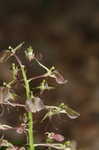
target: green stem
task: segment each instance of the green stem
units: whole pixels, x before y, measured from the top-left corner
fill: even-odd
[[[28,140],[29,144],[28,142],[29,146],[28,150],[34,150],[35,149],[34,144],[33,130],[33,114],[30,112],[28,112],[28,121],[29,119],[28,126],[28,138],[29,142]],[[22,64],[21,68],[24,80],[26,91],[26,93],[27,99],[31,99],[30,92],[29,82],[28,82],[25,70],[23,65]]]
[[[28,119],[28,146],[29,144],[28,150],[35,150],[34,143],[33,128],[33,114],[30,112],[29,111],[27,115]],[[20,66],[22,73],[24,81],[26,91],[26,95],[27,99],[30,99],[31,101],[30,88],[29,83],[27,77],[24,65],[23,66],[20,60],[16,54],[14,54],[15,57]]]

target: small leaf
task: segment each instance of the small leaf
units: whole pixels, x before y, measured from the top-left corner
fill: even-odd
[[[80,115],[79,113],[68,107],[66,109],[67,115],[69,118],[74,119],[78,118]]]
[[[81,115],[79,113],[74,110],[63,103],[61,105],[60,103],[60,108],[61,108],[66,111],[67,116],[72,119],[75,119],[79,117]]]
[[[61,74],[56,70],[55,69],[52,73],[53,77],[55,78],[57,83],[59,84],[63,84],[67,83],[67,79],[66,81]]]

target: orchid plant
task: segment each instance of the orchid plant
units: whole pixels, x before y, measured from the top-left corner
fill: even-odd
[[[37,76],[31,77],[29,78],[27,74],[27,70],[28,68],[23,63],[16,52],[20,51],[22,46],[23,46],[24,42],[20,44],[17,47],[13,48],[9,46],[8,50],[4,51],[0,53],[0,63],[4,63],[11,58],[14,57],[16,61],[16,63],[12,63],[11,72],[12,70],[12,79],[11,81],[7,83],[4,80],[3,85],[0,86],[0,104],[3,109],[4,105],[9,105],[12,107],[20,107],[24,108],[25,113],[24,116],[23,122],[18,127],[14,127],[4,124],[0,124],[0,130],[4,131],[7,130],[15,130],[18,134],[22,134],[25,133],[27,137],[27,142],[25,146],[21,147],[16,146],[6,140],[5,140],[3,136],[0,140],[0,148],[6,147],[5,148],[5,149],[10,150],[24,150],[26,149],[31,150],[35,150],[37,146],[38,147],[46,147],[50,150],[52,149],[65,150],[69,149],[71,150],[71,142],[69,141],[65,141],[65,140],[64,136],[58,133],[50,132],[46,132],[45,134],[46,136],[45,143],[35,143],[34,126],[34,119],[33,115],[38,112],[45,109],[46,110],[46,114],[44,116],[41,121],[42,123],[46,118],[51,117],[53,117],[53,115],[62,114],[66,114],[69,118],[74,119],[78,118],[80,114],[69,107],[66,104],[62,103],[61,104],[57,106],[53,106],[45,105],[43,101],[40,97],[40,95],[42,95],[45,90],[54,90],[54,87],[50,86],[47,81],[47,78],[51,78],[55,80],[57,84],[65,84],[68,82],[64,78],[54,66],[50,68],[49,68],[40,62],[35,52],[31,46],[24,51],[25,56],[26,60],[30,63],[32,63],[35,61],[38,65],[40,67],[44,70],[45,70],[45,73]],[[22,104],[17,102],[16,99],[17,95],[15,92],[13,87],[17,84],[17,81],[22,85],[25,90],[25,100]],[[35,96],[34,92],[34,88],[31,88],[30,83],[38,79],[42,79],[42,81],[39,86],[35,87],[35,88],[40,90],[40,92],[39,96]]]

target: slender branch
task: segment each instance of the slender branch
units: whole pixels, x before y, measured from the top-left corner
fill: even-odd
[[[18,45],[18,46],[13,49],[14,51],[15,52],[23,46],[24,42],[22,42],[22,43]]]
[[[40,144],[34,144],[35,147],[40,147],[41,146],[45,147],[49,147],[59,150],[64,150],[62,149],[66,150],[64,148],[66,147],[63,147],[63,144],[55,143],[51,144],[47,143],[48,144],[42,143]]]
[[[7,103],[1,103],[4,105],[9,105],[13,107],[24,107],[25,109],[25,105],[16,103],[12,103],[8,101]]]
[[[51,106],[45,105],[45,108],[48,109],[58,109],[60,107],[54,106],[53,105]]]
[[[33,80],[44,78],[46,77],[46,74],[42,74],[44,75],[38,75],[40,76],[33,77],[28,80],[28,82],[31,82]]]
[[[49,69],[38,61],[38,58],[37,60],[35,56],[35,58],[36,62],[43,68],[48,72],[49,72]]]

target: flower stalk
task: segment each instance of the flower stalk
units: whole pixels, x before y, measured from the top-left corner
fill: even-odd
[[[33,116],[32,112],[27,112],[28,114],[27,113],[28,123],[28,150],[35,150],[34,143],[33,128]],[[26,73],[25,68],[24,64],[23,66],[19,58],[15,53],[14,55],[17,61],[20,66],[20,70],[21,69],[24,82],[26,91],[26,98],[29,100],[31,100],[31,93],[29,84]]]

